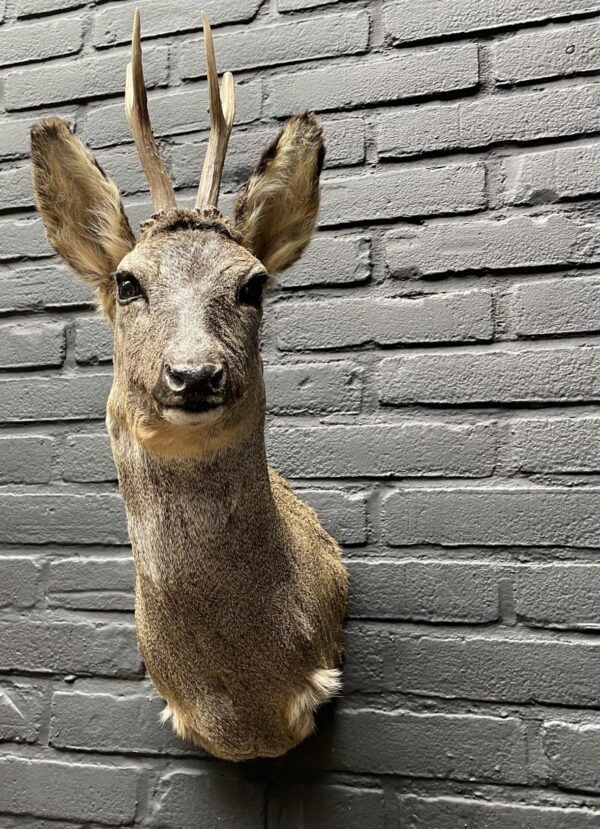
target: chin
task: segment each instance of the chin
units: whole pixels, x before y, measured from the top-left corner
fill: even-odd
[[[161,417],[170,424],[184,426],[209,425],[217,422],[222,416],[225,410],[225,406],[221,404],[202,411],[196,411],[180,407],[164,407],[161,411]]]

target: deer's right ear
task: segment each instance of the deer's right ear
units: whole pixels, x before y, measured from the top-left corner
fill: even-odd
[[[41,122],[33,127],[31,134],[34,190],[36,205],[42,217],[48,239],[53,248],[78,275],[97,289],[105,311],[112,306],[106,294],[112,295],[113,288],[111,276],[121,260],[135,245],[135,239],[124,210],[118,188],[103,172],[92,155],[61,119],[53,118]]]

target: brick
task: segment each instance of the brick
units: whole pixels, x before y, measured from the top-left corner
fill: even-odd
[[[590,473],[600,471],[600,419],[595,417],[577,418],[554,418],[544,419],[527,419],[514,421],[511,428],[516,461],[520,470],[527,472],[576,473]]]
[[[600,583],[600,567],[588,564],[561,563],[544,565],[520,566],[515,576],[514,597],[515,609],[519,618],[531,626],[597,630],[600,626],[600,611],[597,600]]]
[[[158,0],[137,0],[137,2],[120,2],[99,11],[94,17],[93,40],[95,46],[99,48],[130,42],[132,22],[135,8],[139,7],[142,21],[141,32],[143,39],[174,33],[201,29],[201,22],[195,0],[180,0],[168,15],[164,15],[164,5]],[[239,0],[234,4],[225,4],[218,0],[205,0],[203,7],[213,27],[226,23],[241,22],[253,18],[261,4],[261,0]],[[200,51],[197,56],[200,61]]]
[[[77,375],[43,376],[0,380],[0,422],[11,422],[45,420],[75,420],[92,418],[104,419],[106,402],[113,378],[108,374],[81,374]]]
[[[503,201],[512,204],[533,204],[556,201],[600,192],[600,175],[597,168],[600,163],[600,143],[548,151],[531,153],[510,158],[504,162],[502,171],[504,186]]]
[[[20,608],[32,607],[36,601],[38,585],[39,568],[35,560],[25,556],[15,556],[13,557],[0,557],[0,607],[7,607],[12,606]]]
[[[594,638],[562,633],[559,639],[554,633],[537,631],[534,636],[517,631],[480,634],[437,630],[435,635],[400,627],[391,631],[384,645],[384,657],[387,667],[379,689],[422,696],[505,702],[580,706],[595,706],[597,682],[600,677],[600,650]]]
[[[322,285],[353,285],[369,281],[370,276],[370,241],[367,237],[355,236],[346,237],[338,235],[334,236],[318,233],[313,238],[299,262],[286,271],[278,278],[283,288],[298,288]]]
[[[365,221],[474,211],[484,207],[486,199],[485,190],[485,169],[480,163],[442,167],[417,167],[410,169],[404,166],[390,171],[369,173],[337,179],[325,179],[322,189],[322,202],[319,218],[320,227]]]
[[[389,232],[386,241],[386,260],[392,275],[430,276],[435,274],[458,273],[485,269],[508,270],[516,268],[594,263],[600,259],[600,251],[595,248],[594,237],[597,232],[596,225],[583,217],[567,214],[551,214],[538,216],[515,216],[498,220],[482,219],[426,224],[418,228]]]
[[[15,757],[0,758],[0,811],[10,814],[31,814],[35,816],[74,820],[95,820],[99,817],[102,822],[121,826],[133,822],[137,805],[140,770],[129,767],[91,763],[58,762],[47,760],[32,760]]]
[[[246,29],[235,32],[216,33],[214,39],[215,52],[219,57],[220,65],[233,72],[256,67],[277,65],[364,52],[368,49],[370,20],[367,11],[360,10],[290,21]],[[203,49],[203,41],[192,41],[184,44],[181,51],[180,74],[183,79],[195,78],[206,75],[204,62],[199,58]]]
[[[123,93],[125,84],[125,64],[128,57],[124,51],[118,54],[96,55],[68,62],[54,63],[7,73],[5,81],[5,106],[8,111],[29,109],[35,107]],[[144,50],[144,75],[146,86],[150,88],[166,84],[168,74],[168,48],[156,47]]]
[[[493,336],[492,299],[490,293],[485,291],[452,292],[407,298],[337,298],[333,300],[280,303],[276,310],[277,340],[279,348],[286,350],[315,350],[364,345],[370,343],[382,346],[437,342],[490,341]]]
[[[116,480],[116,471],[112,456],[108,435],[105,433],[79,434],[67,436],[64,443],[63,462],[63,480],[82,482],[103,482]]]
[[[381,158],[399,158],[424,153],[481,147],[509,142],[521,142],[571,136],[600,131],[600,116],[598,112],[600,101],[600,84],[596,83],[575,87],[542,89],[534,91],[501,94],[455,104],[438,104],[400,108],[382,117],[378,137],[378,151]]]
[[[116,493],[106,492],[91,494],[60,493],[56,492],[1,492],[0,497],[0,541],[6,543],[21,543],[25,537],[29,544],[55,543],[60,544],[110,544],[123,545],[128,543],[127,533],[121,501]]]
[[[499,605],[497,575],[491,566],[474,562],[450,562],[431,560],[411,560],[393,561],[378,558],[361,560],[353,559],[346,562],[350,575],[350,592],[348,613],[351,618],[402,620],[455,623],[489,623],[499,618]]]
[[[527,487],[503,488],[494,489],[441,488],[398,491],[390,494],[384,503],[383,516],[386,540],[392,545],[439,544],[443,546],[480,545],[542,546],[563,545],[577,547],[596,547],[600,538],[600,516],[598,512],[600,490],[588,489],[584,491],[554,488],[550,489]]]
[[[441,405],[572,402],[584,402],[600,398],[600,348],[572,346],[539,349],[499,350],[476,353],[448,353],[426,354],[409,357],[390,357],[381,362],[379,386],[381,403],[389,405],[403,405],[417,403]]]
[[[19,323],[0,326],[0,368],[46,367],[61,366],[65,356],[65,332],[63,323],[45,322],[38,322],[34,324],[26,323]]]
[[[279,783],[269,794],[269,826],[291,829],[349,829],[349,827],[369,827],[369,829],[385,829],[385,811],[383,791],[377,788],[364,788],[354,785],[318,784],[293,784]]]
[[[90,289],[71,274],[65,266],[58,266],[41,267],[29,266],[0,272],[0,313],[28,311],[35,311],[45,309],[82,307],[93,302],[93,295]]]
[[[27,166],[0,171],[0,210],[5,211],[33,206],[33,194],[31,180],[31,168]]]
[[[473,89],[478,82],[478,70],[477,49],[473,43],[459,46],[445,46],[423,53],[418,51],[402,53],[386,58],[364,59],[359,62],[336,67],[335,73],[329,66],[277,75],[265,81],[266,97],[264,105],[267,113],[278,117],[305,108],[324,110],[355,108],[365,104],[383,103],[452,91]]]
[[[10,119],[4,114],[0,127],[0,159],[5,160],[25,157],[29,154],[30,146],[30,130],[32,126],[38,119],[28,119],[24,120]]]
[[[244,829],[263,829],[265,822],[264,783],[260,781],[249,781],[220,771],[199,773],[183,771],[175,771],[165,774],[154,794],[154,801],[151,819],[148,825],[157,829],[195,829],[199,826],[217,826],[221,829],[238,829],[243,825]]]
[[[550,780],[559,786],[573,790],[596,792],[600,791],[600,766],[598,760],[600,745],[600,727],[596,721],[592,722],[571,723],[556,721],[548,721],[543,728],[543,748],[550,767]]]
[[[423,0],[418,5],[408,0],[386,0],[384,7],[384,27],[388,41],[395,45],[422,40],[501,28],[514,25],[552,20],[600,10],[600,4],[595,0],[522,0],[495,0],[482,4],[477,0],[467,0],[459,4],[449,4],[443,0]]]
[[[0,66],[6,66],[33,61],[42,61],[79,52],[83,44],[83,21],[79,19],[63,19],[57,22],[47,21],[43,23],[26,26],[13,27],[0,32]]]
[[[478,798],[472,800],[461,797],[424,797],[409,794],[398,796],[398,819],[406,829],[415,829],[422,826],[428,829],[450,829],[450,827],[481,827],[487,829],[513,829],[518,826],[530,829],[594,829],[597,825],[597,811],[579,805],[575,808],[556,807],[542,804],[536,805],[498,801],[485,801]]]
[[[64,691],[53,693],[49,740],[51,746],[59,749],[80,750],[92,749],[96,752],[119,753],[169,754],[198,753],[192,744],[183,742],[175,737],[170,726],[161,724],[160,715],[165,706],[164,701],[148,689],[144,693],[124,691],[118,694]],[[106,729],[107,721],[112,725]]]
[[[492,49],[495,78],[498,84],[513,84],[541,79],[562,77],[600,70],[600,54],[596,45],[600,31],[598,21],[514,35],[495,44]]]
[[[71,9],[78,8],[86,4],[86,0],[17,0],[16,7],[17,17],[21,18],[35,16],[53,12],[65,11]]]
[[[118,185],[120,193],[124,196],[148,190],[148,184],[142,169],[138,154],[134,146],[126,146],[101,150],[95,154],[98,162],[107,175]]]
[[[518,719],[510,717],[501,718],[488,716],[417,713],[402,711],[360,710],[341,711],[336,717],[335,743],[331,752],[323,759],[329,769],[366,773],[398,774],[406,777],[445,778],[464,780],[474,779],[511,783],[526,782],[526,743],[524,726]]]
[[[600,330],[600,278],[587,276],[582,278],[558,279],[534,281],[518,285],[513,289],[511,299],[514,332],[519,336],[539,336],[556,334],[580,333]]]
[[[341,6],[342,0],[278,0],[278,11],[283,12],[290,12],[317,7],[329,5],[333,3],[339,3]]]
[[[2,670],[60,674],[92,674],[100,676],[138,677],[142,671],[142,664],[137,648],[134,625],[129,623],[115,623],[80,621],[17,620],[0,622],[2,637],[0,641],[0,665]]]
[[[41,219],[0,219],[0,261],[22,258],[26,251],[28,259],[33,259],[53,255],[45,236]]]
[[[496,434],[492,424],[475,424],[457,425],[412,421],[392,425],[382,424],[275,427],[270,428],[268,436],[269,461],[287,477],[396,477],[425,476],[480,477],[493,474],[496,458]]]
[[[29,436],[11,435],[0,438],[0,454],[2,458],[2,463],[0,467],[0,484],[13,483],[46,483],[51,479],[54,453],[54,441],[49,437],[34,435]]]
[[[32,743],[37,741],[41,726],[44,703],[42,691],[29,683],[15,682],[1,682],[0,687],[0,741],[11,741]]]
[[[153,131],[156,137],[170,136],[209,128],[209,120],[206,112],[208,105],[208,94],[206,84],[187,85],[183,91],[157,92],[148,96],[148,101]],[[85,133],[87,142],[93,147],[109,146],[133,141],[122,101],[115,104],[90,106],[87,111]],[[260,118],[262,101],[262,80],[248,82],[236,83],[236,105],[235,122],[237,126]],[[196,163],[199,169],[200,158]],[[0,126],[0,138],[2,134]]]
[[[48,587],[48,600],[50,605],[73,609],[96,610],[118,610],[129,611],[133,610],[135,573],[133,562],[130,558],[116,557],[82,557],[56,560],[51,562]]]
[[[355,412],[360,409],[362,392],[362,380],[360,370],[343,361],[326,363],[271,365],[265,367],[265,379],[267,391],[267,408],[271,414],[303,414],[317,411],[324,412],[342,411]]]
[[[299,489],[295,490],[299,498],[315,510],[326,531],[332,535],[340,544],[353,545],[365,544],[367,538],[367,515],[366,494],[362,492],[346,492],[330,489]]]
[[[76,348],[75,352],[77,362],[81,364],[94,364],[111,361],[113,354],[113,330],[110,324],[104,319],[100,317],[94,317],[78,320],[76,326]]]

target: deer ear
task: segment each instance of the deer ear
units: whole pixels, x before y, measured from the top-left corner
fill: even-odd
[[[99,290],[101,300],[107,299],[101,295],[112,292],[111,276],[121,260],[135,246],[135,239],[125,213],[119,192],[115,184],[107,178],[91,154],[63,121],[56,117],[41,122],[33,127],[31,134],[34,191],[37,208],[41,214],[49,242],[58,254],[86,281]]]
[[[237,200],[235,207],[235,219],[246,246],[264,265],[269,272],[276,273],[292,265],[300,256],[310,240],[315,227],[319,205],[319,178],[324,158],[324,147],[321,126],[313,113],[306,112],[290,118],[277,138],[265,152]]]

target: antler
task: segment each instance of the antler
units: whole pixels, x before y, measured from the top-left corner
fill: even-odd
[[[223,166],[235,112],[235,97],[233,75],[227,71],[223,76],[220,90],[211,30],[206,14],[202,12],[209,96],[209,108],[211,127],[196,203],[196,209],[217,206]]]
[[[140,35],[140,17],[139,10],[136,7],[133,26],[131,60],[127,67],[125,103],[127,117],[149,187],[155,211],[168,210],[176,207],[176,199],[170,178],[153,135],[148,111],[146,91],[143,74]]]

